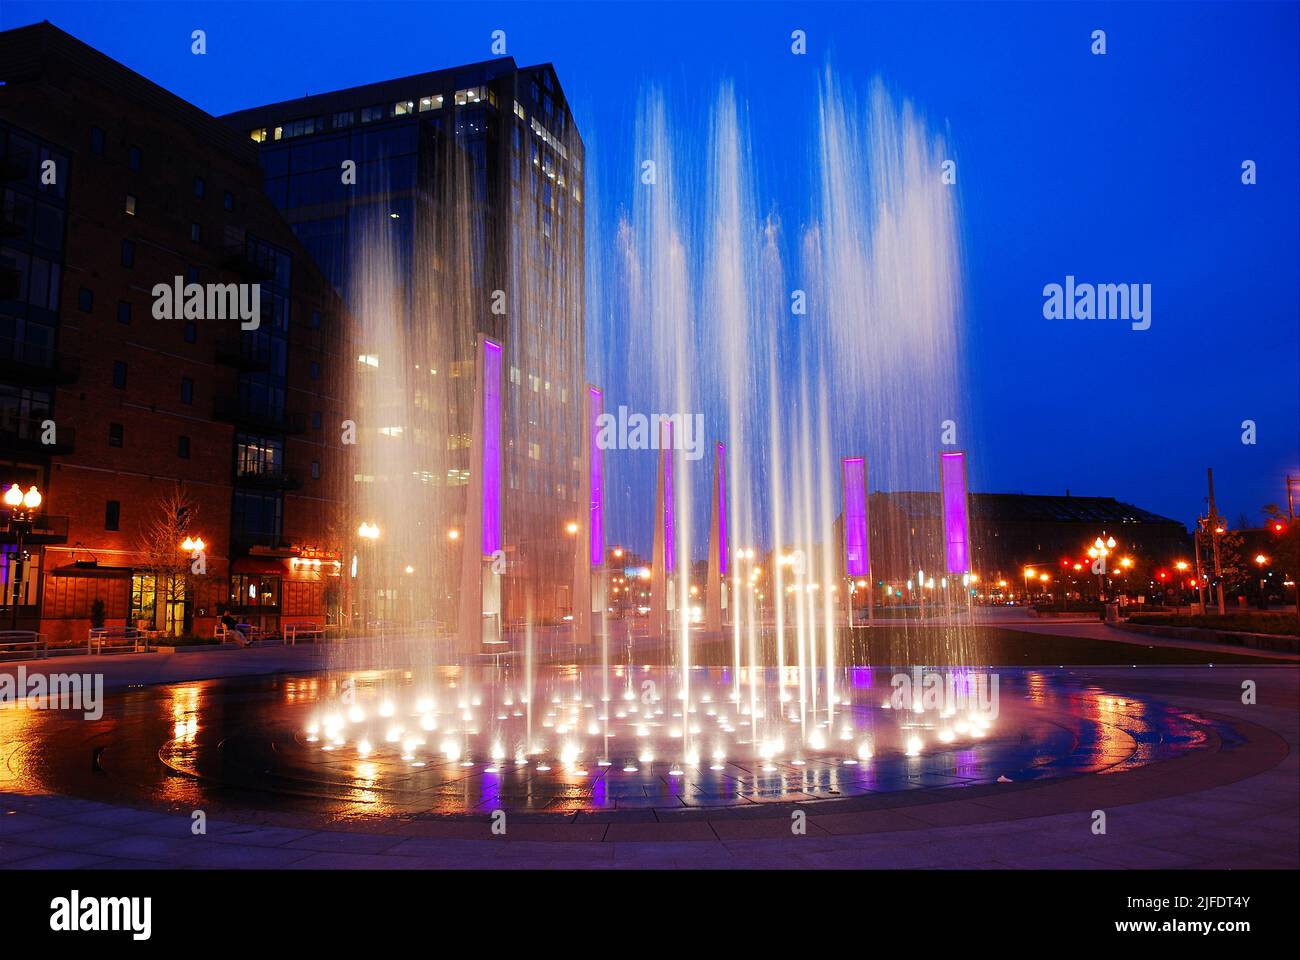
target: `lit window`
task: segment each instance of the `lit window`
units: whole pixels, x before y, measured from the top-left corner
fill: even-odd
[[[125,206],[124,208],[125,214],[133,216],[136,214],[136,196],[128,194],[125,199]]]
[[[514,103],[514,113],[521,119],[526,119],[525,110],[517,99]]]
[[[437,96],[422,97],[419,102],[419,111],[423,112],[431,110],[441,109],[444,102],[444,95],[435,95]]]
[[[250,136],[253,141],[260,143],[265,142],[267,138],[267,128],[259,128],[251,131]]]
[[[393,106],[393,115],[398,116],[412,114],[415,110],[415,106],[413,101],[398,101]]]
[[[378,368],[379,364],[379,359],[377,355],[371,354],[358,355],[358,363]]]
[[[459,106],[478,103],[482,101],[485,97],[485,91],[483,87],[475,87],[461,90],[455,93],[455,103]]]

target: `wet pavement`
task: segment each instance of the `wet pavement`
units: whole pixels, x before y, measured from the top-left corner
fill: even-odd
[[[329,675],[308,672],[130,688],[109,695],[103,718],[91,721],[51,711],[0,709],[0,865],[25,866],[797,866],[1300,866],[1300,801],[1297,797],[1297,670],[1290,666],[1001,671],[1001,710],[983,737],[945,744],[936,737],[953,718],[896,719],[881,706],[888,690],[884,672],[835,714],[834,733],[848,720],[853,739],[762,758],[747,740],[736,701],[725,762],[688,765],[667,754],[644,763],[635,728],[586,739],[583,755],[561,759],[562,736],[539,722],[568,712],[540,694],[534,719],[544,750],[519,765],[489,756],[490,723],[477,739],[462,731],[465,754],[403,758],[404,743],[377,745],[362,759],[354,734],[339,749],[325,750],[321,717],[338,694]],[[393,718],[407,708],[401,679],[373,675],[359,692],[370,716],[375,697],[397,692]],[[598,696],[578,698],[592,719],[617,715]],[[721,675],[694,684],[696,696],[732,689]],[[1111,829],[1100,838],[1089,829],[1094,809],[1107,810]],[[192,811],[203,810],[210,830],[200,838],[191,832]],[[480,703],[482,721],[513,713],[498,703]],[[1241,704],[1242,681],[1258,684],[1259,704]],[[919,729],[925,743],[916,756],[907,756],[908,739]],[[650,738],[660,752],[675,740],[665,728]],[[562,673],[536,688],[548,692],[574,679]],[[495,810],[505,810],[506,834],[492,833]],[[806,814],[806,833],[792,834],[792,813]],[[853,752],[867,738],[875,747],[868,759]],[[494,734],[510,742],[509,721]]]

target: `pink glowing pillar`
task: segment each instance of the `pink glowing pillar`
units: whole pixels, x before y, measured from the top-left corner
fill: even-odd
[[[727,575],[729,550],[728,546],[726,466],[725,445],[719,441],[715,446],[715,469],[717,500],[719,563],[719,574],[724,580]]]
[[[481,548],[483,556],[490,556],[500,549],[502,541],[501,464],[501,390],[502,348],[500,344],[485,338],[483,342],[483,432],[481,469],[482,473]]]
[[[672,423],[664,423],[661,430],[661,460],[663,472],[663,511],[665,572],[671,575],[675,570],[675,513],[673,465],[674,465]]]
[[[603,514],[603,492],[602,453],[598,444],[599,424],[603,411],[603,393],[598,387],[588,386],[589,445],[589,464],[588,468],[589,488],[589,554],[591,567],[603,566],[604,561]]]
[[[869,577],[870,569],[866,491],[866,469],[864,457],[846,458],[842,461],[844,510],[846,571],[849,577]]]
[[[944,534],[947,571],[950,575],[970,573],[969,524],[965,456],[964,452],[941,453],[941,493],[943,505]]]

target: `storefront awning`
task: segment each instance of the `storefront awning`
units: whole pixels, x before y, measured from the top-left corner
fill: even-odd
[[[133,567],[104,566],[95,563],[75,562],[54,568],[49,574],[58,577],[74,577],[104,579],[130,579],[133,574]]]
[[[277,558],[250,556],[236,558],[231,565],[231,573],[236,574],[266,576],[264,575],[281,576],[287,574],[287,567],[282,559]]]

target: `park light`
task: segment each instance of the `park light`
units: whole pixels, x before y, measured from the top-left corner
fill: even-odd
[[[413,565],[407,564],[404,569],[406,574],[410,575],[414,573],[415,569]]]
[[[377,540],[380,535],[380,530],[377,525],[369,522],[362,522],[358,528],[357,532],[359,537],[369,540]]]
[[[578,523],[574,521],[569,521],[566,525],[565,529],[567,534],[571,535],[575,535],[578,533],[579,527]]]
[[[1262,567],[1268,562],[1268,558],[1262,554],[1257,554],[1254,559],[1256,563]]]
[[[4,503],[11,508],[16,508],[22,505],[23,499],[23,494],[17,483],[13,483],[6,491],[4,495]]]
[[[622,558],[624,554],[623,548],[619,547],[613,548],[613,556],[616,558]]]
[[[448,530],[447,536],[449,540],[453,541],[457,541],[460,536],[460,530],[453,528]]]
[[[1026,567],[1024,571],[1024,576],[1027,578],[1032,578],[1036,576],[1036,571],[1032,568]]]
[[[1130,557],[1122,557],[1120,561],[1120,566],[1125,569],[1133,568],[1134,564],[1134,560]]]
[[[1046,584],[1050,579],[1050,575],[1046,573],[1042,573],[1039,578],[1042,583]]]
[[[188,553],[200,552],[205,549],[205,544],[201,537],[193,537],[187,536],[181,545],[181,549]]]
[[[1175,566],[1178,571],[1183,572],[1187,570],[1189,566],[1188,562],[1181,560],[1175,563]]]

